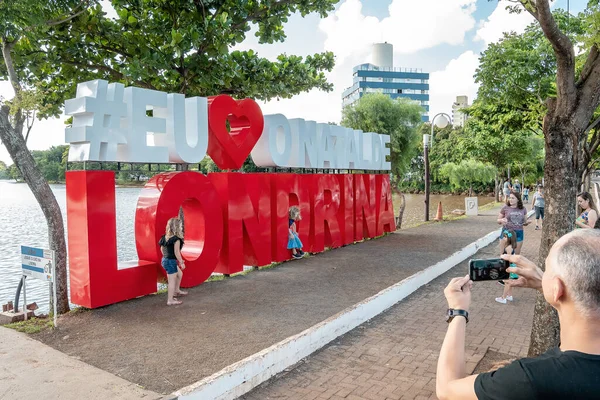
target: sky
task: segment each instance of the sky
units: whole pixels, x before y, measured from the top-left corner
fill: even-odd
[[[430,73],[430,117],[441,111],[451,114],[451,105],[457,95],[467,95],[470,103],[476,97],[477,89],[473,76],[478,65],[479,54],[491,43],[498,41],[504,32],[513,31],[520,33],[534,20],[528,13],[510,14],[506,9],[507,2],[479,0],[342,0],[336,5],[336,10],[324,19],[314,13],[305,17],[293,14],[284,27],[287,37],[286,42],[267,45],[259,45],[252,28],[245,41],[235,49],[254,49],[260,56],[272,59],[283,53],[303,56],[325,51],[332,51],[336,59],[335,68],[325,76],[334,86],[334,90],[328,93],[317,90],[297,95],[290,99],[276,99],[269,102],[259,102],[264,114],[282,113],[289,118],[302,118],[319,122],[339,122],[341,118],[342,91],[352,85],[352,67],[370,61],[372,43],[387,42],[394,46],[394,67],[418,68]],[[64,143],[64,117],[35,122],[28,143],[30,150],[41,150]],[[14,94],[8,83],[0,81],[0,96],[11,98]],[[574,14],[584,8],[586,0],[570,0],[570,10]],[[0,145],[0,159],[10,165],[12,161],[4,146]],[[568,0],[555,0],[552,6],[566,9]],[[103,4],[110,15],[109,2],[104,0]]]

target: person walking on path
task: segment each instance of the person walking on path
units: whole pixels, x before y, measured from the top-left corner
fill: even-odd
[[[560,347],[552,349],[540,356],[533,358],[519,359],[504,367],[492,372],[466,376],[465,347],[466,325],[469,320],[472,282],[468,276],[452,279],[444,291],[448,303],[447,320],[449,325],[438,359],[436,382],[436,393],[439,399],[479,399],[566,399],[575,398],[588,399],[597,398],[600,391],[600,303],[600,230],[582,229],[572,232],[560,238],[552,247],[545,262],[545,272],[524,257],[517,255],[503,255],[502,258],[516,265],[508,270],[519,275],[518,279],[509,282],[513,286],[532,288],[541,291],[545,299],[558,313],[560,325]]]
[[[529,187],[524,187],[523,192],[523,201],[526,205],[528,203],[529,199],[529,191],[530,191]]]
[[[576,228],[590,229],[594,228],[598,219],[598,211],[594,203],[593,196],[587,192],[583,192],[578,195],[577,200],[578,204],[582,211],[580,215],[575,222]]]
[[[503,201],[506,202],[512,188],[510,181],[510,180],[507,179],[504,183],[503,188]]]
[[[535,211],[536,225],[535,229],[538,230],[542,228],[539,224],[540,218],[543,222],[544,217],[545,199],[543,191],[543,186],[538,184],[537,190],[532,199],[532,203],[534,206]]]
[[[159,242],[163,256],[161,264],[167,273],[168,285],[167,305],[178,305],[183,303],[174,296],[184,296],[189,293],[181,290],[180,285],[185,267],[185,263],[181,255],[181,249],[184,243],[183,239],[182,226],[181,221],[177,218],[170,218],[167,223],[165,235],[162,236]]]
[[[521,183],[520,185],[518,178],[517,180],[516,178],[514,187],[513,189],[515,192],[520,194],[521,192]]]
[[[509,196],[506,205],[500,211],[497,222],[503,226],[503,229],[500,238],[500,253],[502,254],[508,246],[509,237],[504,232],[513,231],[516,235],[516,247],[513,248],[514,254],[520,254],[524,238],[524,232],[523,227],[529,224],[527,217],[527,211],[523,204],[519,193],[512,191]],[[498,303],[506,304],[508,299],[513,300],[511,287],[505,285],[503,296],[495,299]]]

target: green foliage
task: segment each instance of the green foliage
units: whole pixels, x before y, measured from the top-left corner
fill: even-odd
[[[463,152],[476,160],[489,163],[500,170],[514,162],[521,162],[535,157],[532,146],[529,144],[533,137],[533,133],[517,129],[517,126],[508,127],[514,111],[502,105],[477,99],[468,110],[470,117],[465,128],[466,133],[462,138],[461,142]]]
[[[234,46],[242,42],[252,27],[257,29],[256,35],[261,43],[274,43],[285,39],[284,25],[292,13],[298,12],[304,15],[315,12],[323,16],[332,11],[337,0],[256,0],[250,1],[226,0],[111,0],[112,4],[118,15],[116,19],[107,18],[100,4],[91,1],[88,9],[65,23],[50,26],[41,22],[58,18],[58,12],[47,11],[39,0],[28,0],[16,2],[0,2],[0,15],[15,15],[7,23],[10,27],[11,39],[16,41],[13,51],[16,70],[20,80],[29,89],[35,88],[44,94],[39,104],[39,116],[58,115],[65,98],[74,97],[75,83],[98,78],[120,83],[193,96],[207,96],[226,93],[238,98],[251,97],[265,100],[277,97],[287,97],[316,88],[327,91],[333,90],[324,73],[333,69],[334,59],[331,51],[303,57],[281,54],[274,60],[264,59],[252,50],[231,50]],[[57,1],[50,2],[75,7],[80,1]],[[6,68],[0,68],[0,78],[6,77]],[[28,14],[28,6],[34,10],[33,17]]]
[[[66,162],[65,158],[63,156],[66,150],[68,152],[68,146],[64,145],[59,146],[52,146],[49,150],[39,151],[36,150],[31,152],[35,161],[37,166],[46,180],[50,182],[62,182],[65,180]]]
[[[401,176],[406,169],[415,153],[419,142],[418,127],[421,123],[421,114],[423,110],[419,104],[404,98],[392,99],[384,94],[374,93],[361,97],[354,105],[344,108],[342,118],[341,125],[350,128],[363,130],[365,132],[376,132],[380,134],[386,134],[391,136],[390,161],[392,165],[392,173],[396,176]]]
[[[18,169],[15,164],[12,164],[12,165],[8,167],[8,172],[7,170],[8,176],[9,178],[15,180],[15,181],[19,181],[22,180],[22,177],[19,170]]]
[[[442,129],[434,126],[434,139],[429,151],[430,168],[435,179],[441,167],[447,163],[458,163],[467,156],[463,151],[462,139],[465,134],[464,128],[450,125]],[[424,134],[431,134],[431,124],[423,124],[419,131],[419,138]],[[419,154],[422,154],[422,143],[420,143]]]
[[[499,42],[490,44],[480,57],[480,64],[475,74],[476,82],[480,84],[477,97],[480,103],[496,109],[487,111],[503,114],[495,120],[497,130],[507,131],[520,131],[529,130],[541,133],[542,119],[546,112],[545,102],[547,98],[556,96],[556,58],[552,47],[537,22],[527,27],[523,34],[506,33]],[[584,32],[584,15],[570,16],[563,10],[556,10],[553,15],[562,31],[567,33],[575,43]],[[577,58],[584,60],[588,55],[584,53]]]
[[[10,179],[10,177],[8,167],[3,161],[0,161],[0,179]]]
[[[490,183],[494,178],[496,174],[496,168],[488,164],[473,160],[463,160],[459,164],[451,162],[442,166],[440,170],[440,175],[449,179],[451,186],[456,189],[469,189],[470,195],[472,191],[472,187],[474,183]]]

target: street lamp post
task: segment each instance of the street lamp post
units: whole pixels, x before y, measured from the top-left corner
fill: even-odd
[[[429,154],[429,146],[433,147],[434,129],[434,125],[441,129],[445,128],[449,124],[451,120],[448,114],[444,113],[438,113],[432,118],[431,125],[431,135],[424,134],[423,137],[424,152],[425,174],[425,201],[424,220],[429,222],[429,213],[430,181]],[[436,118],[438,121],[436,124]]]

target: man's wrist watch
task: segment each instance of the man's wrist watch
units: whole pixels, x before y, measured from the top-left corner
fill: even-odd
[[[448,309],[447,311],[446,322],[450,323],[456,316],[461,316],[465,318],[467,323],[469,322],[468,313],[466,310],[458,309]]]

